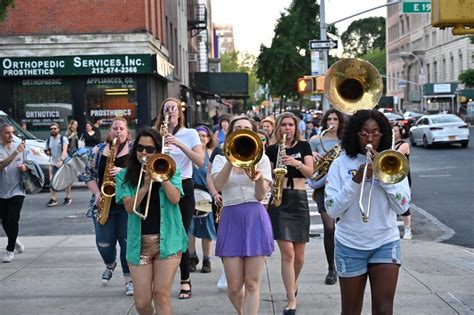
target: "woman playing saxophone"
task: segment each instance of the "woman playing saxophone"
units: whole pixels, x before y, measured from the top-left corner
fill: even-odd
[[[309,210],[305,182],[305,178],[309,178],[313,172],[313,158],[309,143],[305,141],[300,141],[300,132],[298,126],[299,120],[293,113],[285,112],[278,117],[275,130],[275,143],[266,149],[274,170],[277,163],[279,150],[283,136],[286,134],[285,149],[285,155],[280,157],[281,163],[286,166],[287,172],[283,181],[282,202],[280,206],[276,206],[271,198],[268,210],[272,224],[274,237],[277,241],[281,253],[282,275],[288,300],[288,304],[284,314],[294,314],[296,307],[297,280],[303,266],[305,246],[309,239],[309,227],[310,223]]]
[[[337,283],[337,275],[334,263],[334,240],[335,220],[328,216],[324,204],[324,196],[325,182],[327,175],[327,173],[316,181],[309,180],[309,186],[314,189],[315,189],[312,196],[314,201],[317,203],[318,212],[320,213],[323,224],[324,232],[324,246],[326,257],[328,264],[328,273],[325,279],[325,283],[329,285]],[[321,161],[326,152],[336,145],[339,145],[343,134],[343,115],[335,109],[331,108],[324,115],[321,121],[323,136],[313,136],[310,140],[310,144],[317,163]]]
[[[106,141],[98,145],[90,152],[88,162],[84,174],[85,181],[89,189],[93,194],[91,202],[92,208],[90,212],[95,224],[96,244],[106,268],[102,275],[101,280],[104,285],[108,284],[117,265],[116,258],[116,243],[120,243],[120,260],[125,282],[125,289],[126,295],[133,295],[133,286],[130,277],[130,273],[126,258],[127,223],[128,217],[123,205],[117,205],[114,198],[109,199],[108,213],[107,218],[102,218],[100,224],[98,217],[98,208],[103,207],[103,196],[101,188],[105,179],[113,182],[117,174],[125,165],[128,158],[131,145],[127,121],[123,118],[115,118],[112,122]],[[116,138],[115,149],[112,150],[112,141]]]

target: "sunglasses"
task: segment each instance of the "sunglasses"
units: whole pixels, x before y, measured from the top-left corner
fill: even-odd
[[[163,111],[166,112],[175,113],[173,112],[178,112],[179,109],[178,106],[166,105],[164,105]]]
[[[50,128],[50,130],[57,130],[57,128]]]
[[[156,152],[156,147],[154,146],[144,146],[140,144],[138,144],[137,147],[137,152],[143,152],[144,149],[146,153],[151,154]]]

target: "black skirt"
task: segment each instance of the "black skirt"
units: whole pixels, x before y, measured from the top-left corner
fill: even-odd
[[[279,207],[275,207],[272,203],[272,198],[271,198],[268,206],[268,210],[271,220],[274,238],[276,240],[282,240],[300,243],[303,242],[309,242],[309,238],[310,218],[307,194],[306,190],[299,190],[283,189],[282,203]]]

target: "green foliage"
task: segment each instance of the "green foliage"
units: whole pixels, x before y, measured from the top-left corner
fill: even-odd
[[[238,51],[231,51],[233,52],[223,53],[220,58],[221,60],[221,72],[244,72],[248,74],[249,82],[249,102],[254,103],[254,96],[256,89],[258,85],[258,80],[256,74],[256,70],[255,65],[256,57],[248,53],[241,53]]]
[[[465,84],[466,87],[474,87],[474,69],[469,69],[464,71],[459,75],[458,79],[461,83]]]
[[[268,83],[270,92],[273,96],[299,97],[296,90],[297,79],[302,76],[311,74],[310,64],[311,60],[310,51],[308,45],[309,40],[320,38],[319,19],[319,6],[315,0],[294,0],[286,12],[282,13],[274,29],[275,33],[270,48],[262,45],[260,49],[260,53],[257,59],[257,68],[256,73],[258,78],[262,84]],[[335,28],[333,27],[327,32],[335,32]]]
[[[8,7],[10,6],[14,7],[14,0],[0,0],[0,22],[4,20],[6,16],[7,10]]]
[[[377,48],[377,49],[373,50],[369,52],[364,55],[358,57],[369,62],[376,67],[380,74],[385,74],[386,72],[386,51],[385,49],[381,50]]]
[[[376,49],[384,50],[386,44],[385,31],[385,17],[368,17],[370,18],[360,19],[352,22],[346,31],[342,34],[341,38],[344,48],[344,55],[351,57],[356,57],[364,55],[370,51]]]

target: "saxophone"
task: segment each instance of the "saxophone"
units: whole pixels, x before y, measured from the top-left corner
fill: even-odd
[[[165,136],[168,134],[169,116],[170,115],[166,114],[163,122],[160,129],[160,134],[162,137],[162,152],[160,153],[168,155],[171,153],[171,147],[170,149],[169,145],[165,144]]]
[[[313,163],[313,174],[310,178],[314,180],[318,180],[327,175],[329,168],[334,160],[339,156],[342,150],[341,145],[337,144],[332,147],[329,151],[326,150],[323,143],[323,138],[324,134],[333,128],[335,126],[332,126],[322,132],[319,139],[322,148],[325,153],[325,155],[319,160]]]
[[[275,181],[272,192],[273,197],[272,204],[278,207],[281,205],[282,201],[283,185],[283,181],[287,172],[286,165],[282,165],[282,158],[286,156],[286,149],[285,145],[286,141],[286,133],[285,133],[279,145],[278,150],[277,159],[275,168],[273,172],[275,179]]]
[[[116,148],[117,138],[114,138],[110,147],[109,155],[107,158],[106,165],[103,178],[103,182],[101,188],[101,200],[98,206],[97,213],[97,222],[103,225],[107,222],[109,214],[110,207],[112,199],[115,195],[116,187],[115,180],[110,174],[111,169],[114,167],[115,158],[117,153]]]

